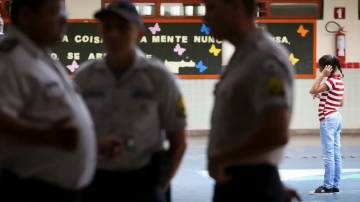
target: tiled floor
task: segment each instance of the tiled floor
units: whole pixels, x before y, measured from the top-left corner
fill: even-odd
[[[297,189],[305,202],[360,202],[360,134],[359,137],[343,137],[343,156],[344,170],[341,191],[339,194],[316,195],[311,195],[310,192],[319,185],[321,184],[323,171],[322,168],[322,161],[320,144],[317,137],[306,137],[302,136],[293,138],[289,146],[286,151],[285,158],[280,167],[280,171],[283,181],[290,186]],[[173,184],[173,202],[210,202],[212,195],[212,179],[208,178],[205,169],[205,164],[206,138],[190,138],[188,150],[181,168]]]

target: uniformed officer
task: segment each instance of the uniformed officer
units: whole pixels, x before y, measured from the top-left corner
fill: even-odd
[[[0,138],[0,167],[3,171],[0,180],[0,201],[63,202],[71,202],[77,200],[78,191],[89,184],[95,171],[96,155],[95,135],[91,118],[83,101],[64,71],[63,67],[57,62],[50,58],[47,51],[48,47],[60,39],[63,32],[65,22],[64,5],[64,0],[13,0],[11,7],[11,18],[13,26],[0,44]],[[68,151],[63,150],[64,144],[72,145]],[[56,142],[60,142],[60,146],[56,146]]]
[[[90,110],[95,123],[98,140],[99,159],[98,170],[93,183],[86,192],[84,202],[90,202],[94,201],[155,202],[161,201],[181,161],[185,148],[185,137],[184,133],[185,121],[185,109],[181,95],[173,77],[166,69],[162,63],[155,59],[149,60],[137,49],[136,45],[143,29],[143,23],[133,4],[125,0],[115,1],[107,7],[97,12],[95,16],[101,23],[101,30],[107,55],[104,59],[87,62],[83,65],[75,76],[75,80],[80,87],[84,98]],[[170,146],[168,151],[163,152],[164,137],[169,140]]]
[[[282,47],[271,40],[270,34],[265,31],[256,28],[254,20],[256,8],[256,0],[231,0],[225,1],[205,0],[207,10],[205,19],[212,29],[214,35],[218,38],[230,41],[236,48],[234,55],[223,73],[215,91],[215,103],[212,116],[210,137],[208,151],[208,167],[210,175],[216,182],[213,201],[218,202],[248,201],[255,202],[285,202],[285,192],[279,177],[277,168],[283,153],[283,147],[288,143],[288,127],[293,105],[293,70],[289,63],[287,51]],[[290,193],[289,200],[297,194],[291,190],[286,190],[286,194]]]

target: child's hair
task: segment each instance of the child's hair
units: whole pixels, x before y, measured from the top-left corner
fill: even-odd
[[[331,74],[338,70],[341,72],[343,78],[344,76],[343,71],[342,71],[340,62],[338,58],[334,56],[330,55],[323,55],[319,60],[319,67],[321,71],[327,66],[329,65],[332,66],[333,70]]]

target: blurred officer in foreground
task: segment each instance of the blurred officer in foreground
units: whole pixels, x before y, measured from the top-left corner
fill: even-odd
[[[114,201],[135,202],[153,202],[164,201],[164,194],[173,178],[180,163],[186,147],[184,131],[185,125],[185,110],[182,98],[173,76],[167,71],[165,66],[157,60],[149,60],[136,48],[143,29],[143,23],[133,4],[128,1],[114,1],[112,4],[96,13],[95,17],[101,22],[101,33],[104,40],[105,50],[107,54],[105,58],[100,60],[90,61],[83,65],[75,76],[75,80],[80,87],[84,98],[90,110],[95,123],[98,140],[98,170],[93,183],[85,193],[84,202]],[[169,140],[169,149],[165,152],[163,145],[165,139]]]
[[[290,199],[297,194],[292,190],[285,190],[280,180],[277,167],[283,154],[283,149],[288,141],[288,129],[293,103],[293,70],[289,63],[287,51],[281,46],[272,41],[269,33],[256,28],[254,20],[256,8],[256,0],[229,0],[225,1],[213,0],[205,0],[207,10],[205,19],[212,29],[214,34],[217,38],[229,41],[237,48],[229,64],[224,71],[215,91],[215,104],[212,117],[212,123],[208,151],[208,167],[210,176],[216,180],[213,202],[247,201],[256,202],[282,202]],[[291,194],[285,198],[285,194]]]
[[[72,202],[78,199],[78,191],[89,184],[94,174],[96,159],[94,130],[90,115],[87,110],[85,104],[64,71],[64,69],[57,61],[53,61],[49,56],[47,51],[49,47],[61,39],[65,23],[65,9],[63,0],[13,0],[11,7],[11,18],[13,26],[0,44],[0,143],[0,167],[2,171],[0,179],[0,201],[63,202]]]

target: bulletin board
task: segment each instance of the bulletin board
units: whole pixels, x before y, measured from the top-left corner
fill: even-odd
[[[139,47],[146,53],[146,57],[151,58],[156,57],[163,61],[169,69],[169,71],[184,79],[199,79],[218,78],[223,69],[222,62],[222,42],[212,37],[210,28],[200,20],[196,21],[192,20],[188,22],[171,22],[170,21],[145,21],[145,35],[140,39]],[[297,78],[312,78],[315,76],[316,58],[316,25],[315,20],[258,20],[259,26],[266,28],[273,36],[274,41],[283,45],[289,50],[289,60],[294,66]],[[102,45],[102,39],[98,33],[98,24],[93,20],[84,21],[74,20],[69,22],[68,30],[63,39],[53,50],[52,57],[61,61],[67,68],[71,72],[76,71],[81,63],[87,60],[103,58],[105,54]]]
[[[316,20],[259,20],[258,23],[259,26],[263,27],[273,35],[274,41],[286,47],[289,53],[289,59],[292,65],[294,66],[297,78],[314,78],[316,74]]]

